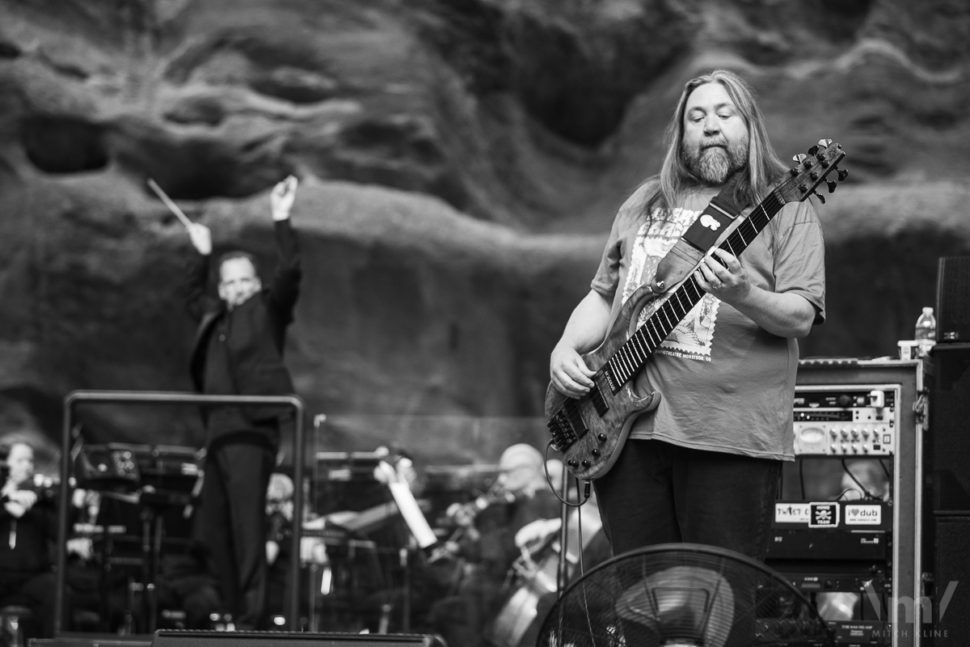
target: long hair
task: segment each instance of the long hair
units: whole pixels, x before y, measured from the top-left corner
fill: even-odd
[[[709,83],[720,83],[726,90],[746,125],[749,137],[747,167],[740,173],[735,189],[735,196],[740,204],[750,205],[759,203],[768,193],[771,185],[784,172],[785,167],[770,145],[763,115],[756,103],[753,92],[747,83],[733,72],[719,69],[693,78],[686,82],[666,132],[666,152],[659,176],[659,190],[647,201],[647,213],[657,206],[668,207],[674,205],[685,189],[698,184],[698,180],[687,167],[681,153],[681,145],[684,134],[684,114],[687,101],[692,92],[700,86]]]

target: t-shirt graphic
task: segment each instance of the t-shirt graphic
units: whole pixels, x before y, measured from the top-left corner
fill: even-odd
[[[653,279],[658,265],[670,249],[698,216],[701,211],[676,208],[669,212],[657,209],[652,212],[650,220],[639,227],[630,252],[630,265],[622,295],[624,303],[639,286]],[[709,294],[705,294],[700,301],[684,318],[660,345],[656,352],[682,358],[711,362],[711,349],[720,300]],[[649,308],[644,308],[638,318],[637,327],[646,322]]]

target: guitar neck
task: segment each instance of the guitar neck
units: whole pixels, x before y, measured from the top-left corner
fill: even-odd
[[[638,373],[665,339],[704,296],[705,292],[697,283],[695,275],[691,274],[630,337],[611,357],[602,369],[608,372],[609,380],[615,392]],[[728,236],[718,247],[738,257],[767,225],[785,203],[778,195],[777,189],[761,202]]]

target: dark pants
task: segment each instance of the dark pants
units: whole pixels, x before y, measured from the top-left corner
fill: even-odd
[[[731,454],[687,449],[659,441],[630,440],[623,449],[616,464],[606,475],[594,482],[603,524],[615,555],[649,545],[672,542],[691,542],[726,548],[763,561],[766,553],[773,507],[779,491],[782,462]]]
[[[614,467],[602,478],[594,482],[603,524],[615,555],[654,544],[677,542],[699,543],[728,549],[761,561],[766,557],[774,503],[780,488],[782,462],[724,453],[687,449],[659,441],[632,440],[627,443]],[[728,647],[746,647],[752,643],[754,628],[750,611],[754,604],[756,583],[739,577],[732,583],[734,600],[733,627],[724,644]],[[663,644],[662,632],[634,622],[623,622],[627,643],[646,647]]]
[[[225,606],[232,613],[237,626],[244,628],[258,628],[264,620],[267,582],[267,567],[265,545],[267,534],[266,509],[266,491],[275,456],[271,448],[257,443],[233,442],[214,446],[207,451],[199,517],[199,529],[206,548],[210,569],[218,581]]]
[[[33,618],[23,621],[23,631],[25,638],[49,638],[53,636],[55,613],[56,579],[53,572],[46,571],[38,573],[0,573],[0,606],[11,605],[24,605],[33,611]],[[69,611],[68,600],[65,600],[66,611]]]

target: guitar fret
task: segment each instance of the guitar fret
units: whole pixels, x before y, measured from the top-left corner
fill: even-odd
[[[689,281],[685,285],[693,290],[693,294],[690,298],[696,303],[701,299],[703,295],[695,280],[692,276]]]
[[[629,380],[631,376],[628,369],[624,364],[621,357],[617,356],[617,366],[618,372],[622,378],[622,382],[624,383]]]
[[[664,337],[672,331],[674,327],[671,322],[668,313],[666,312],[666,308],[661,308],[658,312],[662,313],[664,318],[663,321],[664,327],[661,329]]]
[[[667,333],[666,328],[667,323],[665,314],[662,307],[655,312],[653,322],[653,331],[659,342],[662,341]]]
[[[618,355],[614,355],[612,362],[614,368],[614,372],[617,376],[620,383],[624,383],[629,377],[626,372]]]
[[[624,368],[625,373],[629,376],[633,372],[633,368],[629,361],[624,347],[621,347],[618,351],[618,353],[621,363]]]
[[[694,307],[699,299],[693,298],[686,294],[679,295],[679,299],[683,313],[682,318]],[[686,301],[686,304],[683,302]]]
[[[624,344],[634,366],[640,366],[646,358],[644,357],[635,343],[629,343],[629,341]]]
[[[665,320],[667,323],[666,332],[668,333],[676,327],[676,322],[680,317],[675,303],[676,293],[670,296],[670,298],[664,305],[662,309],[664,313]]]
[[[662,315],[659,330],[664,337],[670,333],[676,327],[676,321],[672,321],[673,314],[671,311],[672,308],[671,301],[668,301],[660,311]]]
[[[645,346],[639,330],[631,336],[631,339],[638,348],[642,356],[642,361],[644,361],[648,358],[650,354],[649,350]]]
[[[625,356],[632,370],[631,372],[635,372],[636,368],[638,364],[636,356],[634,351],[632,347],[628,345],[624,345],[623,350]]]
[[[736,255],[747,246],[747,240],[744,229],[743,227],[739,227],[728,239],[727,243],[730,248],[731,253]]]
[[[614,378],[616,385],[619,385],[625,383],[626,379],[621,373],[621,372],[614,356],[608,362],[609,369]]]
[[[636,373],[640,364],[634,349],[631,345],[625,344],[622,348],[625,356],[631,368],[630,372],[631,376]]]
[[[679,290],[674,295],[680,308],[682,313],[681,318],[688,312],[689,312],[690,308],[684,306],[681,300],[682,296]]]

